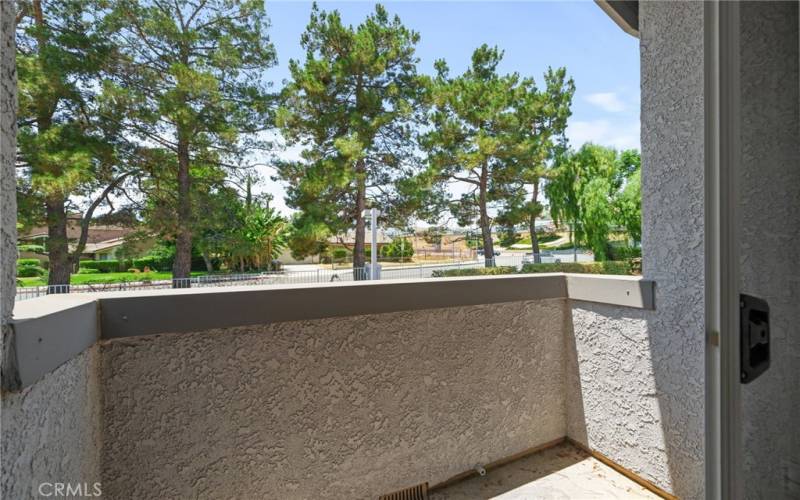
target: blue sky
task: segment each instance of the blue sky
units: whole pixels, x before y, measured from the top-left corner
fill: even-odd
[[[419,72],[433,74],[433,62],[441,57],[446,60],[453,74],[459,74],[468,66],[473,50],[483,43],[496,45],[505,51],[501,72],[518,72],[524,76],[533,76],[538,82],[548,66],[564,66],[575,81],[576,91],[567,133],[573,147],[589,141],[618,148],[639,148],[639,41],[623,31],[592,1],[572,2],[395,1],[383,3],[391,14],[398,14],[406,26],[419,32],[422,37],[416,51],[420,59]],[[266,6],[272,25],[269,32],[278,54],[278,65],[267,72],[266,76],[278,89],[288,76],[288,61],[305,57],[298,41],[309,19],[311,1],[267,1]],[[366,1],[328,2],[318,2],[323,10],[339,10],[345,23],[357,25],[373,10],[375,3]],[[274,206],[287,213],[282,188],[267,180],[262,189],[275,195]]]

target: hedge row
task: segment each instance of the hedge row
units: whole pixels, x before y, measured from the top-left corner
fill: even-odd
[[[522,270],[518,272],[515,266],[502,266],[487,268],[483,267],[479,268],[436,270],[432,272],[432,277],[453,277],[472,276],[537,273],[577,273],[623,275],[633,274],[632,263],[628,261],[604,261],[600,262],[556,263],[524,264]]]
[[[21,259],[17,259],[17,266],[19,267],[30,266],[40,266],[40,261],[39,259],[31,258],[25,258]]]
[[[605,274],[618,275],[627,275],[632,274],[632,269],[631,262],[627,261],[602,261],[598,262],[575,262],[524,264],[520,273],[558,273],[556,272],[571,273]]]
[[[515,266],[498,266],[496,267],[482,267],[458,269],[438,270],[432,271],[432,277],[455,277],[472,276],[495,275],[514,274],[518,272]]]

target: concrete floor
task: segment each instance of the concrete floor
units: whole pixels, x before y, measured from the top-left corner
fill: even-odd
[[[574,446],[565,443],[492,470],[482,477],[478,476],[470,478],[442,489],[430,492],[430,500],[453,500],[494,499],[503,500],[564,499],[658,499],[658,496],[607,466]]]

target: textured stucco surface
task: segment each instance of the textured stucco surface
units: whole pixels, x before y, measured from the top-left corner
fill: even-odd
[[[796,2],[747,2],[741,4],[742,29],[741,33],[742,175],[740,179],[741,211],[740,239],[741,291],[767,299],[771,310],[771,367],[760,378],[742,387],[744,486],[747,499],[765,499],[800,498],[800,432],[798,426],[800,411],[800,252],[800,130],[798,124],[798,8]]]
[[[664,489],[671,485],[660,409],[648,328],[647,311],[576,301],[572,301],[571,318],[574,335],[566,336],[568,436],[601,453]]]
[[[15,169],[16,147],[16,81],[14,32],[15,2],[1,0],[0,5],[0,345],[0,349],[6,349],[10,330],[7,324],[11,317],[14,303],[15,290],[16,256],[16,192]],[[0,356],[1,364],[5,356]]]
[[[339,318],[113,340],[101,344],[104,399],[103,491],[112,498],[369,498],[426,480],[435,483],[456,474],[566,435],[564,356],[565,299],[544,300]]]
[[[43,482],[95,483],[100,480],[99,456],[101,447],[100,404],[101,400],[97,376],[99,368],[97,347],[82,353],[57,369],[35,384],[18,393],[3,393],[2,398],[2,449],[0,481],[0,497],[10,499],[38,498],[38,485]]]
[[[703,4],[699,2],[640,2],[642,191],[643,195],[643,277],[656,281],[656,311],[635,311],[576,302],[571,314],[576,345],[567,349],[568,356],[574,356],[572,376],[579,372],[580,392],[582,401],[571,401],[570,434],[677,496],[688,499],[704,498],[704,382],[705,378],[704,299],[704,147]]]

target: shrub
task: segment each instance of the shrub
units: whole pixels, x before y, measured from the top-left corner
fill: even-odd
[[[414,255],[414,251],[412,243],[410,239],[402,237],[393,240],[388,244],[380,248],[380,254],[382,257],[393,258],[409,258]]]
[[[627,275],[632,274],[632,270],[631,263],[627,261],[603,261],[599,262],[572,262],[552,263],[524,264],[520,273],[555,273],[559,272],[572,273]]]
[[[83,260],[80,263],[80,268],[90,269],[100,273],[104,273],[119,272],[126,267],[124,262],[121,262],[117,260],[105,260],[101,261]]]
[[[132,273],[139,273],[140,271],[139,269],[135,268],[131,268],[127,269],[127,272]]]
[[[515,266],[498,266],[488,268],[484,267],[459,269],[435,270],[432,273],[432,277],[453,277],[474,276],[495,275],[514,274],[518,272]]]
[[[641,248],[626,246],[609,245],[607,252],[609,260],[613,260],[617,261],[628,260],[637,258],[641,258]]]
[[[145,267],[160,271],[166,271],[171,269],[174,258],[167,257],[163,256],[149,255],[137,259],[133,259],[131,268],[132,267],[139,269],[144,269]]]
[[[537,239],[540,244],[549,242],[554,241],[560,238],[559,234],[554,232],[551,232],[547,233],[538,234]]]
[[[96,274],[97,272],[97,270],[95,269],[82,267],[78,269],[78,273],[76,274]]]
[[[17,259],[17,267],[36,266],[36,267],[40,266],[40,262],[38,259],[32,258],[25,258],[21,259]]]
[[[348,254],[347,250],[343,248],[337,248],[332,251],[332,256],[334,259],[341,260],[347,258]]]
[[[17,277],[37,277],[42,276],[46,273],[45,269],[38,266],[26,265],[17,268]]]
[[[20,252],[29,252],[43,254],[45,253],[45,248],[43,245],[31,244],[25,244],[17,246]]]

